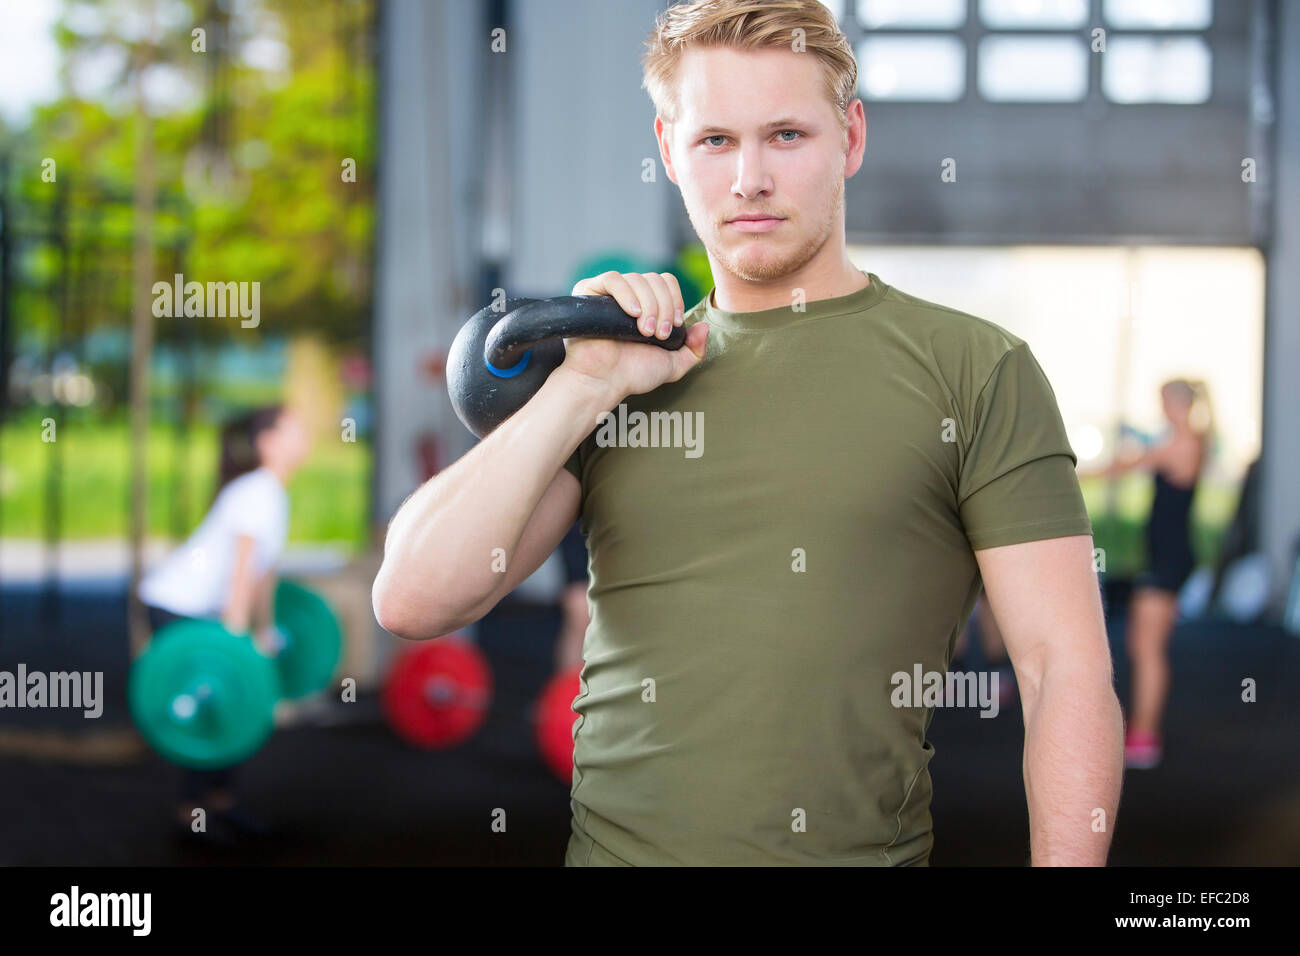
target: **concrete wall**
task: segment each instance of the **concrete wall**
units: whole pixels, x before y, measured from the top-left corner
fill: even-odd
[[[645,38],[662,6],[657,0],[516,0],[511,6],[512,110],[508,151],[515,163],[511,257],[506,274],[509,289],[520,294],[568,294],[573,270],[586,258],[615,248],[659,264],[673,252],[673,209],[681,206],[676,187],[664,175],[653,133],[654,109],[641,84],[639,58]],[[656,182],[642,182],[643,163],[653,159]]]
[[[441,463],[443,467],[469,447],[469,437],[452,412],[444,382],[427,371],[427,364],[446,348],[464,320],[477,309],[482,218],[482,74],[487,41],[483,6],[476,2],[425,2],[421,0],[388,0],[381,11],[379,193],[374,349],[376,446],[375,451],[374,520],[382,527],[423,478],[416,449],[423,436],[437,435],[442,443]]]

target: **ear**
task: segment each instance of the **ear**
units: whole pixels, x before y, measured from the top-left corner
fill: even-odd
[[[865,149],[866,119],[865,109],[861,99],[856,97],[850,101],[846,113],[848,125],[844,175],[846,179],[852,177],[861,167]]]
[[[670,149],[671,131],[672,127],[664,123],[657,113],[654,124],[654,133],[659,146],[660,155],[669,179],[675,184],[680,185],[674,169]]]

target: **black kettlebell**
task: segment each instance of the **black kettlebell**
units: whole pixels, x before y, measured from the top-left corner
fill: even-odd
[[[634,318],[623,311],[612,296],[562,296],[541,300],[522,298],[507,299],[499,312],[488,306],[471,317],[458,333],[449,350],[446,373],[449,392],[456,414],[469,430],[481,439],[522,407],[538,392],[549,375],[564,361],[563,337],[594,337],[652,344],[673,352],[684,345],[686,326],[674,326],[666,340],[643,336]]]

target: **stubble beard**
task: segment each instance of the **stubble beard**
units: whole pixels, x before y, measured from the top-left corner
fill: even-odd
[[[753,240],[745,240],[748,250],[722,244],[720,233],[727,226],[723,224],[710,232],[704,244],[711,257],[729,273],[745,281],[760,282],[771,282],[796,273],[809,263],[822,249],[829,239],[843,209],[844,197],[844,178],[837,176],[837,187],[830,197],[826,208],[808,220],[817,226],[816,231],[804,239],[796,249],[783,256],[771,246],[753,246]],[[756,234],[758,243],[770,243],[770,234]],[[689,215],[698,235],[702,233],[694,215]],[[792,220],[788,220],[787,225],[778,229],[788,228]]]

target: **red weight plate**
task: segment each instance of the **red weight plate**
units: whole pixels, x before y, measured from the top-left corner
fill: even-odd
[[[472,735],[484,720],[491,700],[492,686],[490,669],[484,656],[474,644],[458,635],[448,635],[403,653],[396,661],[382,691],[382,702],[387,720],[397,735],[410,744],[427,749],[442,749],[457,745]]]
[[[578,715],[572,710],[572,705],[580,691],[580,666],[558,674],[547,683],[538,702],[535,715],[537,743],[547,767],[565,783],[571,783],[573,772],[573,755],[574,747],[573,728]]]

